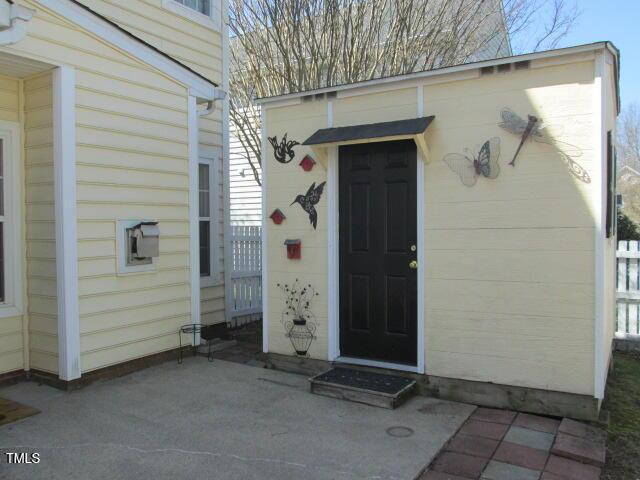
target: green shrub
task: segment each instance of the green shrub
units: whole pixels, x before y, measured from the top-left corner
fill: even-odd
[[[634,222],[625,214],[621,212],[618,212],[617,223],[617,238],[619,241],[634,240],[640,240],[640,227]]]

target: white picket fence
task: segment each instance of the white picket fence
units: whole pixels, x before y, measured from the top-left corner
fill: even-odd
[[[624,335],[640,335],[640,250],[638,241],[618,241],[617,260],[617,333]]]
[[[230,289],[232,293],[231,306],[231,317],[252,317],[261,312],[262,308],[261,261],[261,226],[231,226],[231,240],[232,262],[230,275],[232,284]]]

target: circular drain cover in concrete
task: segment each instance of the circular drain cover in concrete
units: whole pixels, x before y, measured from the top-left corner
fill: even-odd
[[[410,428],[401,426],[394,426],[386,429],[386,433],[390,436],[400,438],[404,438],[412,436],[415,431]]]

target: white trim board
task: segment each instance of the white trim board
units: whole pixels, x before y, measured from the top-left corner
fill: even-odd
[[[38,0],[38,3],[118,48],[160,71],[190,88],[191,94],[203,100],[209,100],[216,98],[215,93],[216,87],[211,83],[185,67],[174,61],[122,31],[90,11],[68,0]]]
[[[417,207],[417,216],[416,220],[418,257],[416,313],[417,331],[417,362],[415,366],[364,359],[356,359],[348,357],[341,357],[340,346],[340,297],[339,216],[339,146],[329,148],[327,166],[327,179],[328,245],[328,271],[327,275],[328,301],[328,360],[354,364],[408,371],[418,373],[424,373],[425,344],[424,333],[424,227],[424,163],[421,159],[419,148],[417,150],[416,169],[417,193],[416,197]]]
[[[299,100],[304,96],[330,92],[341,92],[348,90],[360,89],[374,86],[389,85],[389,88],[399,88],[398,84],[408,81],[413,82],[419,79],[424,79],[482,68],[488,66],[493,66],[516,62],[566,57],[572,55],[581,53],[608,50],[617,58],[617,53],[614,46],[608,42],[596,43],[527,54],[488,60],[420,72],[381,78],[354,83],[340,85],[264,98],[256,99],[256,104],[263,105],[277,103],[279,107],[282,102],[290,102],[294,100]],[[410,84],[406,87],[414,86]]]
[[[595,257],[594,261],[595,273],[594,338],[594,396],[599,399],[603,399],[606,379],[606,366],[608,359],[604,358],[605,348],[604,342],[605,328],[604,276],[605,264],[604,254],[607,192],[606,183],[607,171],[606,112],[605,79],[605,61],[604,56],[601,52],[595,59],[594,84],[594,110],[595,114],[594,129],[594,150],[600,159],[600,168],[595,168],[592,179],[595,192],[594,200],[595,240]]]
[[[78,281],[77,225],[76,196],[76,123],[75,100],[75,69],[63,66],[53,70],[53,130],[56,250],[58,324],[58,374],[61,379],[67,382],[81,377]]]
[[[18,316],[23,314],[24,283],[22,266],[25,253],[22,233],[24,220],[23,195],[23,171],[21,167],[21,140],[20,123],[0,121],[0,137],[3,141],[4,149],[3,161],[4,187],[4,215],[6,223],[11,229],[4,229],[4,256],[5,302],[0,304],[0,318]]]
[[[263,352],[268,354],[269,350],[269,321],[268,298],[269,289],[268,276],[268,262],[267,231],[269,227],[268,219],[267,204],[268,178],[267,174],[268,166],[267,128],[267,113],[265,108],[261,108],[261,151],[263,160],[261,165],[262,193],[262,229],[261,233],[262,257],[262,320]]]
[[[198,189],[199,167],[200,156],[199,153],[199,118],[196,97],[190,94],[187,104],[188,122],[189,179],[189,241],[191,308],[191,324],[201,324],[200,311],[200,292],[199,231],[199,200]],[[200,342],[200,335],[196,334],[195,341],[197,346]]]

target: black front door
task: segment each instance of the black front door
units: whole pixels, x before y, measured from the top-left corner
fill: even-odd
[[[340,349],[341,356],[412,365],[417,365],[417,268],[416,147],[414,141],[396,141],[354,145],[340,147],[339,156],[340,198],[339,202],[340,268]]]

